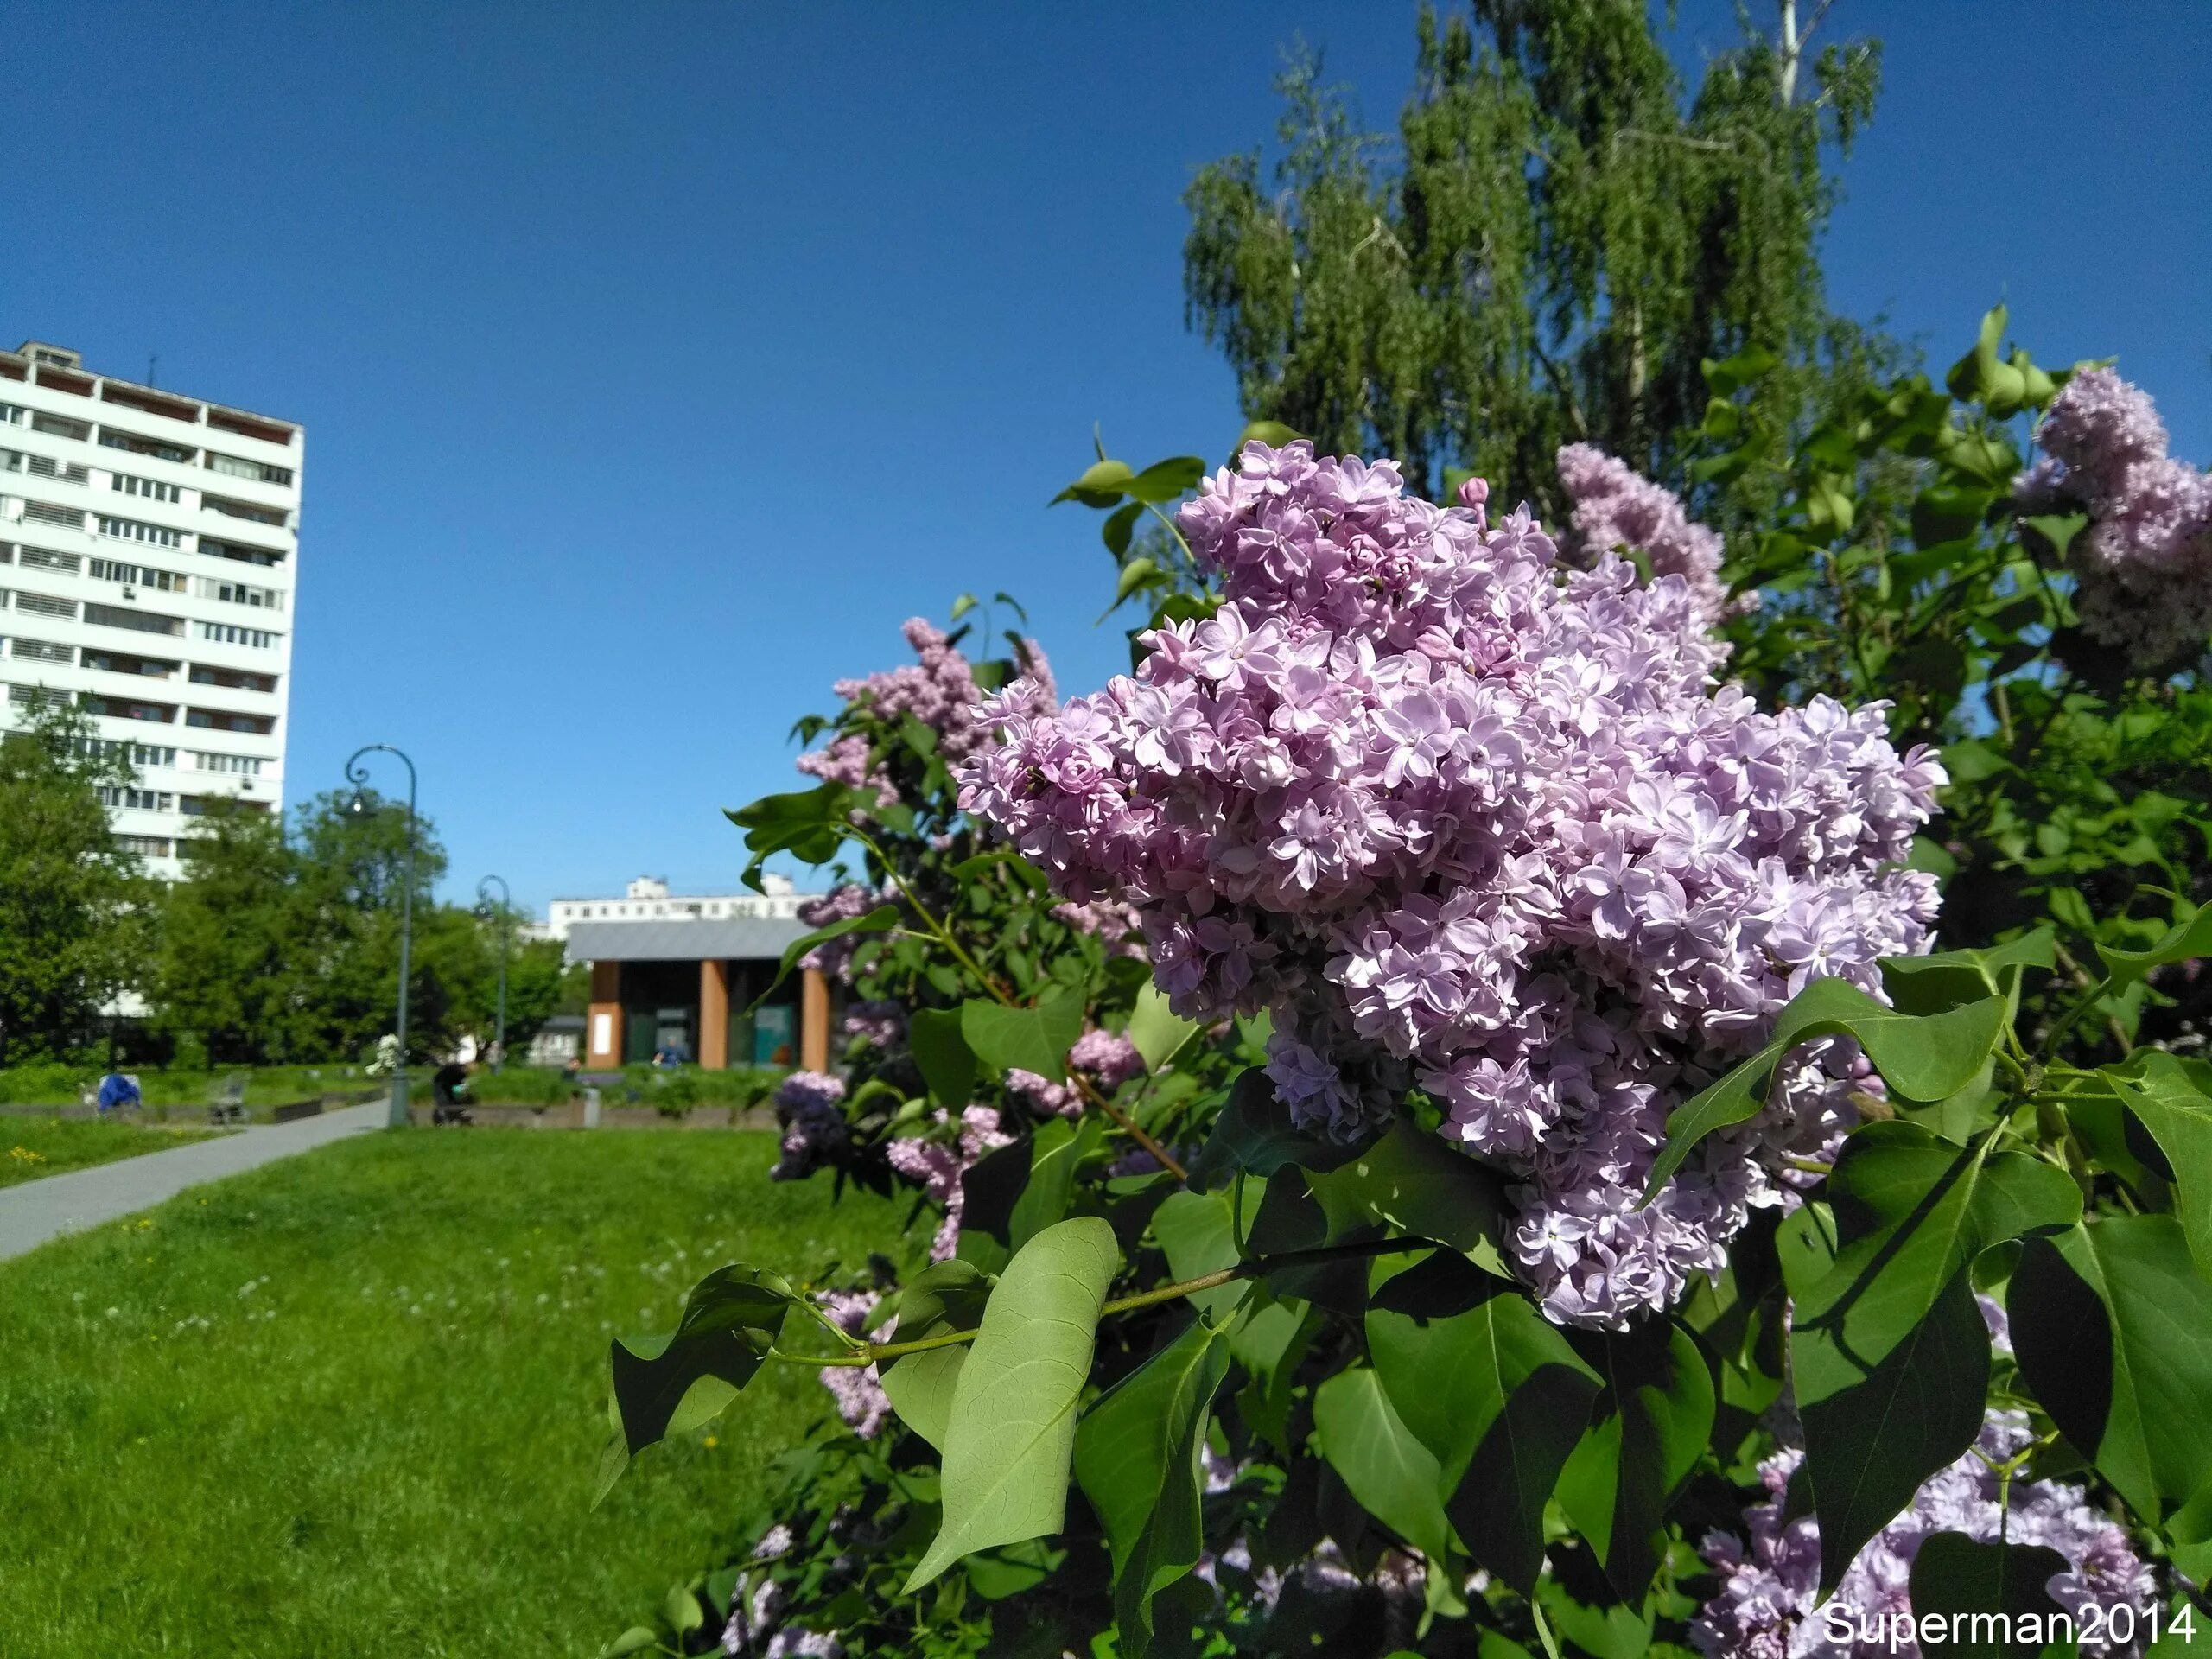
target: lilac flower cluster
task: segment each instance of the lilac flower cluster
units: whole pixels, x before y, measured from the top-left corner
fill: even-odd
[[[819,1380],[834,1397],[842,1421],[863,1440],[876,1438],[892,1414],[892,1408],[874,1364],[867,1367],[826,1366],[818,1372]],[[849,1335],[860,1337],[881,1299],[875,1290],[818,1293],[815,1298],[832,1322]],[[887,1321],[870,1334],[869,1340],[889,1341],[893,1321]]]
[[[904,1039],[906,1028],[906,1012],[903,1005],[895,1001],[876,1000],[856,1001],[848,1008],[841,1026],[845,1035],[859,1038],[869,1046],[888,1049]]]
[[[2073,542],[2069,556],[2078,580],[2075,603],[2084,629],[2100,642],[2123,651],[2139,669],[2164,670],[2202,650],[2212,630],[2212,477],[2168,454],[2169,436],[2149,396],[2106,367],[2075,374],[2055,398],[2036,435],[2044,455],[2015,483],[2014,503],[2023,512],[2084,512],[2090,522]]]
[[[1975,1539],[2053,1548],[2070,1564],[2046,1586],[2058,1605],[2078,1619],[2093,1605],[2106,1615],[2084,1627],[2089,1632],[2109,1630],[2109,1613],[2124,1603],[2145,1614],[2157,1588],[2152,1573],[2133,1553],[2122,1528],[2087,1503],[2082,1489],[2056,1482],[2014,1478],[2005,1507],[1999,1503],[1999,1478],[1984,1458],[2003,1463],[2033,1439],[2024,1413],[1993,1411],[1974,1448],[1923,1483],[1909,1509],[1873,1537],[1855,1558],[1825,1609],[1816,1611],[1821,1557],[1818,1522],[1811,1515],[1784,1523],[1786,1487],[1803,1453],[1787,1448],[1759,1465],[1770,1500],[1745,1512],[1749,1544],[1730,1534],[1709,1534],[1700,1551],[1724,1581],[1693,1623],[1692,1637],[1700,1650],[1719,1659],[1802,1659],[1815,1655],[1840,1659],[1919,1659],[1916,1643],[1891,1646],[1891,1633],[1910,1628],[1891,1616],[1911,1616],[1909,1589],[1911,1562],[1922,1542],[1937,1532],[1958,1531]]]
[[[1557,465],[1561,483],[1573,505],[1572,519],[1577,551],[1585,563],[1622,548],[1643,550],[1656,577],[1679,576],[1688,584],[1697,613],[1708,627],[1731,610],[1728,594],[1718,575],[1725,547],[1720,534],[1689,518],[1679,497],[1592,444],[1576,442],[1558,450]],[[1737,607],[1756,607],[1758,596],[1754,590]]]
[[[1109,899],[1087,903],[1063,902],[1053,906],[1052,916],[1076,931],[1098,938],[1109,957],[1142,957],[1145,954],[1141,918],[1133,907]]]
[[[805,899],[798,907],[798,919],[812,931],[867,914],[885,901],[883,893],[861,884],[845,883],[822,895]],[[849,985],[852,981],[852,958],[864,936],[849,932],[816,945],[801,958],[799,965]]]
[[[1144,1070],[1144,1060],[1127,1037],[1097,1028],[1086,1032],[1069,1051],[1066,1058],[1070,1068],[1090,1076],[1108,1096]],[[1045,1115],[1073,1117],[1082,1112],[1084,1095],[1072,1083],[1060,1084],[1021,1068],[1007,1068],[1006,1085]]]
[[[1557,1320],[1607,1325],[1677,1300],[1693,1274],[1715,1271],[1749,1205],[1780,1200],[1783,1155],[1848,1127],[1855,1056],[1838,1043],[1794,1065],[1766,1114],[1706,1144],[1650,1207],[1636,1204],[1671,1107],[1761,1040],[1777,1009],[1812,976],[1837,974],[1878,992],[1877,957],[1924,950],[1936,900],[1931,879],[1898,868],[1945,775],[1927,751],[1898,755],[1876,706],[1853,712],[1827,699],[1770,715],[1710,675],[1721,656],[1681,575],[1638,586],[1633,568],[1607,554],[1586,572],[1556,570],[1554,544],[1522,508],[1497,523],[1408,497],[1392,463],[1318,458],[1302,442],[1277,450],[1253,442],[1179,517],[1195,556],[1222,572],[1225,597],[1213,619],[1154,631],[1141,670],[1046,718],[1002,698],[985,713],[1004,740],[962,770],[961,806],[1000,827],[1071,902],[1123,901],[1141,913],[1156,982],[1186,1018],[1273,1009],[1269,1073],[1296,1120],[1351,1141],[1387,1118],[1416,1084],[1442,1105],[1454,1135],[1522,1177],[1518,1260]]]
[[[893,1139],[886,1148],[886,1157],[893,1171],[923,1185],[929,1198],[941,1206],[944,1217],[931,1246],[932,1261],[949,1260],[957,1247],[964,1199],[962,1174],[988,1152],[1012,1143],[1014,1136],[1000,1129],[1000,1114],[992,1108],[971,1104],[965,1109],[949,1141],[920,1136]],[[939,1109],[933,1119],[941,1129],[951,1128],[946,1112]]]
[[[771,1173],[772,1180],[802,1179],[821,1164],[842,1152],[849,1142],[849,1128],[840,1105],[847,1094],[843,1082],[832,1075],[799,1070],[785,1077],[773,1097],[782,1129],[781,1157]]]
[[[864,705],[878,719],[895,722],[910,713],[938,735],[938,753],[950,765],[966,758],[988,740],[988,730],[976,723],[976,710],[982,696],[970,664],[944,632],[925,620],[914,617],[903,625],[902,632],[918,658],[918,664],[836,682],[833,690],[842,702]],[[822,749],[801,756],[797,764],[801,772],[861,790],[873,790],[881,805],[894,804],[899,798],[893,783],[873,758],[868,738],[845,732]],[[1041,648],[1033,640],[1023,640],[1026,705],[1038,714],[1050,714],[1055,704],[1051,670]]]

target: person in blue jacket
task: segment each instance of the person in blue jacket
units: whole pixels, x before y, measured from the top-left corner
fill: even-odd
[[[97,1109],[101,1116],[112,1110],[139,1107],[142,1103],[141,1090],[135,1078],[111,1070],[99,1083],[97,1097]]]

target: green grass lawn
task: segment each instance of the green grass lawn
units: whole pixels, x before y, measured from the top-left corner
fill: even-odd
[[[900,1207],[860,1194],[833,1208],[827,1183],[770,1184],[771,1135],[473,1131],[365,1135],[182,1197],[147,1215],[49,1244],[0,1268],[0,1654],[65,1659],[160,1654],[277,1659],[591,1655],[716,1551],[769,1465],[824,1402],[810,1371],[772,1366],[721,1424],[641,1456],[595,1514],[588,1506],[607,1429],[604,1381],[608,1337],[668,1330],[693,1281],[729,1258],[774,1263],[797,1276],[862,1258],[893,1236]]]
[[[69,1170],[165,1149],[207,1137],[213,1131],[148,1128],[127,1121],[0,1116],[0,1188]]]

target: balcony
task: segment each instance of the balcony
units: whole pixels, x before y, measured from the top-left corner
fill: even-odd
[[[99,392],[100,400],[191,424],[198,424],[202,405],[144,389],[113,382],[103,382]]]
[[[235,412],[210,407],[207,414],[207,424],[211,428],[251,438],[287,448],[291,445],[296,429],[291,427]]]
[[[91,692],[80,693],[78,701],[80,708],[95,715],[156,723],[174,723],[177,712],[177,705],[163,704]]]
[[[83,620],[86,622],[149,633],[181,637],[185,632],[184,620],[179,618],[87,601],[83,607]]]
[[[103,423],[100,429],[99,442],[101,446],[187,465],[194,464],[200,452]]]
[[[194,728],[226,731],[243,734],[264,736],[273,734],[276,722],[274,718],[196,707],[186,710],[186,724]]]

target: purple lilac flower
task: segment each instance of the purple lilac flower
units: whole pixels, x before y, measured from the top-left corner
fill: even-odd
[[[819,1380],[835,1398],[841,1418],[862,1440],[876,1438],[892,1415],[892,1408],[875,1367],[825,1366],[818,1373]],[[879,1292],[868,1291],[818,1293],[816,1298],[833,1323],[850,1335],[860,1336],[881,1299]],[[871,1334],[870,1340],[888,1341],[893,1321],[886,1321]]]
[[[1064,902],[1053,906],[1052,916],[1077,931],[1098,938],[1109,956],[1142,957],[1145,954],[1141,918],[1133,907],[1108,899],[1084,904]]]
[[[885,901],[882,893],[859,884],[845,883],[826,894],[804,899],[798,906],[798,917],[810,931],[866,915]],[[846,933],[815,946],[800,959],[799,967],[817,971],[844,984],[852,983],[852,957],[863,940],[860,934]]]
[[[1133,1043],[1124,1035],[1095,1028],[1084,1033],[1070,1050],[1067,1058],[1070,1067],[1091,1076],[1103,1091],[1109,1095],[1144,1071],[1144,1062]]]
[[[2168,435],[2149,396],[2107,368],[2092,368],[2075,375],[2055,398],[2036,435],[2044,454],[2014,484],[2014,506],[2023,513],[2084,512],[2089,521],[2069,547],[2069,558],[2078,581],[2075,603],[2086,632],[2101,643],[2122,651],[2139,670],[2158,671],[2202,650],[2212,630],[2212,478],[2168,454]]]
[[[1610,552],[1571,572],[1524,507],[1499,519],[1408,497],[1392,463],[1318,458],[1303,442],[1277,450],[1254,442],[1179,515],[1193,553],[1223,576],[1218,614],[1153,631],[1139,673],[1040,716],[1020,691],[987,702],[979,718],[1001,736],[959,770],[963,808],[997,826],[1071,904],[1126,903],[1141,917],[1156,982],[1179,1014],[1204,1020],[1272,1009],[1268,1072],[1295,1118],[1351,1141],[1389,1118],[1414,1086],[1440,1102],[1452,1134],[1518,1178],[1520,1264],[1556,1320],[1606,1326],[1678,1300],[1694,1275],[1716,1271],[1751,1206],[1795,1202],[1789,1157],[1825,1148],[1856,1120],[1849,1095],[1873,1082],[1847,1043],[1806,1049],[1762,1116],[1707,1142],[1648,1209],[1637,1203],[1672,1107],[1759,1044],[1782,1005],[1815,976],[1841,976],[1878,995],[1878,958],[1926,950],[1937,897],[1930,878],[1900,867],[1945,775],[1929,750],[1897,753],[1878,705],[1853,711],[1828,699],[1770,714],[1712,675],[1722,655],[1686,582],[1639,582]]]
[[[1014,1136],[1001,1130],[999,1112],[991,1108],[972,1104],[966,1108],[950,1141],[923,1136],[895,1138],[886,1147],[886,1159],[895,1172],[924,1186],[927,1198],[941,1206],[944,1217],[931,1248],[932,1261],[949,1260],[957,1247],[964,1199],[962,1173],[988,1152],[1012,1143]],[[941,1130],[951,1128],[947,1114],[940,1109],[933,1119]]]
[[[1562,486],[1573,504],[1573,522],[1578,553],[1586,561],[1622,548],[1643,550],[1656,578],[1678,577],[1688,586],[1695,608],[1709,626],[1730,609],[1728,595],[1718,575],[1725,549],[1719,534],[1688,518],[1679,497],[1592,444],[1576,443],[1561,448],[1555,458]],[[1745,595],[1739,609],[1756,607],[1756,591]]]
[[[1044,1076],[1020,1068],[1008,1067],[1004,1081],[1009,1090],[1025,1098],[1039,1114],[1071,1117],[1079,1115],[1083,1103],[1081,1094],[1071,1085],[1054,1083]]]
[[[774,1099],[782,1128],[781,1158],[771,1173],[772,1180],[801,1179],[849,1145],[849,1128],[840,1105],[845,1096],[845,1084],[834,1076],[801,1070],[791,1073],[779,1085]]]
[[[907,1027],[905,1006],[894,1001],[861,1001],[849,1006],[842,1020],[842,1029],[846,1035],[859,1038],[872,1047],[890,1048],[903,1039]]]
[[[1745,1511],[1746,1541],[1727,1533],[1708,1534],[1700,1553],[1722,1576],[1721,1588],[1692,1623],[1692,1637],[1700,1650],[1718,1659],[1919,1659],[1916,1642],[1891,1645],[1891,1632],[1909,1630],[1910,1568],[1921,1542],[1936,1532],[1956,1531],[1985,1541],[2002,1536],[2014,1544],[2050,1547],[2069,1563],[2047,1586],[2054,1601],[2078,1619],[2092,1605],[2106,1614],[2088,1629],[2109,1630],[2108,1614],[2124,1604],[2145,1615],[2157,1589],[2151,1570],[2131,1551],[2124,1529],[2087,1502],[2082,1489],[2063,1483],[2014,1478],[2006,1512],[1998,1505],[1998,1477],[1983,1458],[2004,1462],[2029,1444],[2032,1437],[2024,1413],[1992,1411],[1974,1448],[1923,1483],[1908,1510],[1868,1541],[1847,1571],[1832,1599],[1817,1608],[1821,1552],[1817,1520],[1809,1515],[1784,1524],[1785,1490],[1803,1454],[1787,1448],[1759,1465],[1770,1500]],[[2105,1652],[2106,1644],[2084,1642],[2085,1650]]]

